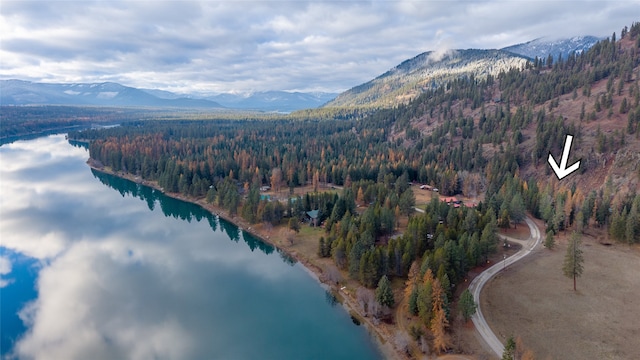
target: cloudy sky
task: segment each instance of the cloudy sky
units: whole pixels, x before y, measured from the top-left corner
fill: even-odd
[[[3,1],[0,7],[0,77],[47,82],[92,82],[115,81],[129,86],[155,88],[179,92],[197,92],[206,93],[287,90],[340,92],[369,80],[405,60],[425,51],[449,48],[499,48],[543,36],[567,37],[577,35],[609,36],[638,19],[640,0],[598,1],[392,1],[269,1],[127,1]]]

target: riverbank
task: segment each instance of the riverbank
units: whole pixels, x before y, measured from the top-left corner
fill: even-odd
[[[115,172],[90,159],[86,163],[94,170],[122,178],[161,191],[167,196],[198,205],[211,213],[235,225],[239,228],[264,242],[272,245],[300,263],[307,272],[326,289],[333,293],[348,313],[365,327],[377,345],[384,358],[391,359],[406,359],[405,355],[397,349],[394,340],[397,327],[393,325],[381,322],[375,323],[361,311],[361,307],[356,298],[356,292],[360,286],[356,282],[348,280],[340,281],[339,286],[335,281],[335,276],[328,273],[335,268],[329,259],[318,258],[315,254],[319,234],[323,234],[322,230],[316,229],[317,234],[312,234],[304,239],[298,239],[296,234],[296,241],[291,241],[292,232],[283,226],[269,227],[262,224],[250,224],[239,216],[232,215],[227,211],[215,205],[206,202],[204,198],[195,198],[181,194],[165,192],[156,182],[144,180],[137,176],[122,172]],[[315,242],[315,246],[310,246],[310,242]]]

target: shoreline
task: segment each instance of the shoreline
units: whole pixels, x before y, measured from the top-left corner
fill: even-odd
[[[102,166],[98,166],[90,157],[86,163],[90,168],[105,174],[111,175],[149,187],[161,192],[166,196],[199,206],[214,215],[233,224],[241,230],[250,234],[265,243],[273,246],[286,254],[301,264],[303,270],[321,286],[335,295],[339,294],[338,301],[348,315],[356,314],[360,322],[360,326],[364,326],[381,355],[386,359],[403,359],[407,358],[396,349],[390,336],[372,322],[370,318],[364,315],[360,310],[356,300],[337,286],[332,284],[327,280],[323,270],[317,265],[312,263],[304,257],[299,255],[296,251],[292,251],[274,241],[271,236],[259,233],[254,227],[239,216],[232,216],[225,210],[215,205],[207,203],[204,198],[197,199],[178,193],[166,192],[153,181],[144,180],[140,177],[126,172],[115,172]]]

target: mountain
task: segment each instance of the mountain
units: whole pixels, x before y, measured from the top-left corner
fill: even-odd
[[[560,55],[566,60],[571,53],[580,53],[586,51],[601,39],[593,36],[577,36],[568,39],[550,40],[547,38],[540,38],[524,43],[514,45],[500,49],[506,51],[532,59],[536,57],[546,60],[550,54],[556,62]]]
[[[490,74],[494,76],[500,72],[512,68],[523,68],[528,60],[524,57],[507,51],[467,49],[468,50],[452,50],[444,52],[426,52],[404,62],[376,78],[368,82],[353,88],[339,95],[333,100],[326,104],[325,107],[390,107],[400,103],[405,103],[414,98],[425,90],[435,88],[451,80],[464,76],[485,77]]]
[[[316,92],[312,93],[277,91],[267,91],[265,92],[257,92],[246,95],[242,95],[226,93],[206,98],[217,102],[227,107],[233,108],[268,111],[289,112],[302,109],[316,108],[335,98],[337,94],[333,93]]]
[[[257,92],[246,95],[232,94],[227,93],[207,97],[195,94],[178,94],[168,91],[153,89],[138,89],[111,82],[99,83],[78,83],[72,84],[40,83],[18,80],[0,80],[0,105],[80,105],[103,106],[134,106],[157,107],[200,108],[221,108],[225,107],[246,110],[289,112],[302,109],[315,108],[324,104],[334,98],[338,94],[321,92],[311,93],[277,91]]]
[[[132,106],[155,107],[200,108],[223,108],[220,104],[210,100],[179,97],[173,98],[162,98],[142,90],[111,82],[99,83],[73,84],[37,83],[19,80],[0,80],[0,105],[31,105],[35,104],[42,105],[80,105],[103,106]]]
[[[579,36],[567,39],[551,40],[545,38],[541,38],[524,43],[511,46],[498,50],[480,50],[476,49],[437,51],[426,52],[404,62],[374,79],[351,89],[339,95],[333,100],[327,103],[324,107],[370,107],[375,108],[395,106],[400,103],[406,103],[424,91],[435,88],[454,79],[472,75],[477,78],[483,78],[490,74],[494,76],[502,71],[512,68],[523,68],[527,61],[537,57],[546,59],[550,53],[556,62],[560,54],[565,59],[572,53],[579,53],[587,50],[601,39],[593,36]]]

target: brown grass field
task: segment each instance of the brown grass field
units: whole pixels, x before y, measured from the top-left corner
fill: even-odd
[[[603,245],[591,237],[583,237],[584,263],[584,273],[577,281],[577,292],[573,292],[573,281],[562,274],[562,265],[566,247],[566,237],[562,237],[553,251],[541,248],[489,282],[481,296],[482,308],[487,321],[499,338],[506,340],[511,335],[521,337],[526,347],[533,350],[537,359],[637,359],[640,353],[640,248],[621,244]]]

